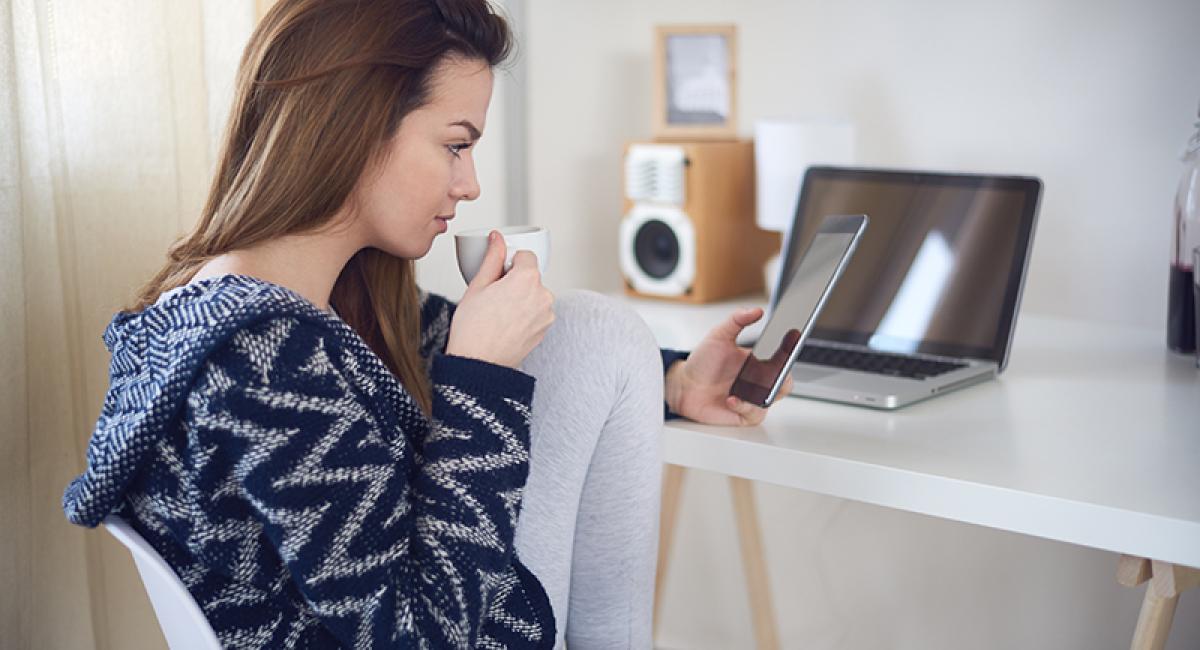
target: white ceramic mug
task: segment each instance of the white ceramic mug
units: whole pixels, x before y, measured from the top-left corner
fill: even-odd
[[[459,268],[465,281],[469,284],[479,270],[487,251],[489,233],[493,230],[498,230],[503,237],[507,246],[504,273],[511,268],[514,255],[518,250],[529,250],[535,254],[540,274],[545,275],[550,252],[549,232],[543,228],[534,226],[511,226],[507,227],[474,229],[455,233],[456,253]]]

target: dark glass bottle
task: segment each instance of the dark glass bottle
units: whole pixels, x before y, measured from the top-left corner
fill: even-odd
[[[1200,245],[1200,121],[1196,122],[1197,131],[1190,140],[1183,156],[1185,168],[1177,192],[1174,208],[1174,228],[1170,261],[1167,342],[1170,349],[1177,352],[1188,353],[1196,351],[1196,312],[1193,274],[1199,270],[1193,268],[1193,250]]]

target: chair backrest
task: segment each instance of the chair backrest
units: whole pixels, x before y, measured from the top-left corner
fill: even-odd
[[[220,645],[214,632],[201,610],[180,579],[158,553],[135,531],[121,518],[111,515],[102,522],[106,529],[131,552],[170,650],[221,650]]]

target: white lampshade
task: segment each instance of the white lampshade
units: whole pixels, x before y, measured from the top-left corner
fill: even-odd
[[[843,120],[760,120],[755,123],[755,170],[756,174],[757,224],[762,229],[784,232],[790,231],[804,173],[811,166],[824,164],[831,165],[852,165],[854,161],[855,132],[853,124]]]

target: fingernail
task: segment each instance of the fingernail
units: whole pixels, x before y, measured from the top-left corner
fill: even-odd
[[[489,242],[493,242],[493,244],[496,240],[497,235],[496,231],[491,231],[488,236]]]

